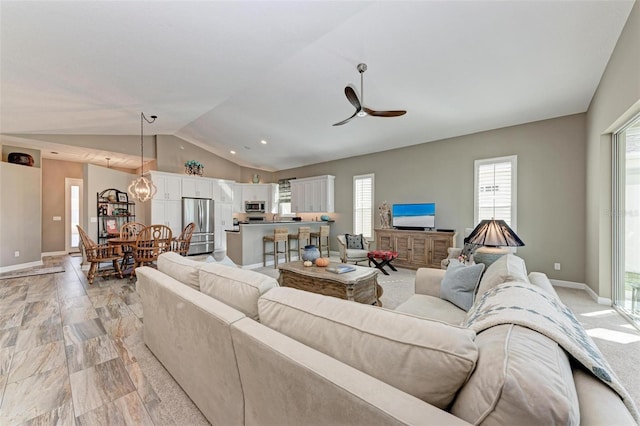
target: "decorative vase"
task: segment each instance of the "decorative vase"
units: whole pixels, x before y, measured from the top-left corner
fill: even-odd
[[[316,259],[320,257],[320,253],[318,249],[315,245],[306,245],[302,253],[302,259],[305,261],[310,261],[314,263]]]
[[[252,178],[252,183],[256,184],[260,183],[260,176],[258,174],[254,174]]]
[[[189,166],[185,166],[185,173],[189,175],[193,175],[202,176],[204,167],[200,165],[187,165]]]

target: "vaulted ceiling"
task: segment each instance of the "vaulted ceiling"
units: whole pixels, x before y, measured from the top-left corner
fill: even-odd
[[[87,135],[139,135],[141,111],[160,116],[148,133],[175,135],[242,165],[274,171],[586,111],[631,9],[634,0],[613,1],[430,1],[366,2],[330,1],[100,2],[1,2],[0,89],[0,133],[5,134],[31,134],[36,146],[39,134]],[[365,105],[374,109],[405,109],[409,113],[397,118],[361,117],[341,126],[331,126],[353,114],[354,108],[344,95],[344,86],[353,85],[360,92],[358,62],[369,65],[364,77]]]

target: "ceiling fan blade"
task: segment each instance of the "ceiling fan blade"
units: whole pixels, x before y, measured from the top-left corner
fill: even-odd
[[[333,126],[337,126],[342,125],[348,122],[355,117],[356,117],[359,111],[358,109],[352,116],[340,122],[333,124]]]
[[[377,111],[364,107],[363,110],[369,115],[379,117],[395,117],[404,115],[407,111],[403,110],[381,111]]]
[[[357,95],[354,89],[350,86],[346,86],[345,89],[345,94],[350,103],[355,107],[357,111],[361,110],[362,107]]]

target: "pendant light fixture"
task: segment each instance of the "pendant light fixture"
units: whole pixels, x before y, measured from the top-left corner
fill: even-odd
[[[141,111],[141,156],[140,177],[136,179],[129,185],[128,190],[129,194],[136,200],[143,202],[151,199],[157,191],[156,187],[153,183],[150,178],[144,177],[144,163],[143,150],[144,142],[143,129],[144,121],[150,124],[156,120],[157,116],[151,114],[151,121]]]

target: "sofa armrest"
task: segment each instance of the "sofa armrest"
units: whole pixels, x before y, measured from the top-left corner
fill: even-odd
[[[436,297],[440,297],[440,285],[446,271],[447,270],[430,268],[420,268],[416,271],[415,284],[415,294],[422,294]]]

